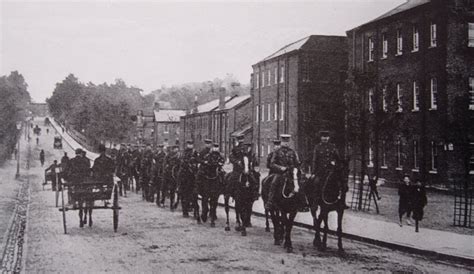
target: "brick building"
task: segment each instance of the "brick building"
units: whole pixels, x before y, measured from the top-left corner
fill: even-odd
[[[474,79],[474,1],[452,0],[411,0],[369,22],[347,32],[349,47],[349,78],[353,80],[354,86],[359,88],[355,91],[363,102],[367,119],[367,134],[364,141],[358,144],[364,147],[369,172],[378,174],[389,181],[396,182],[405,172],[430,184],[449,184],[450,180],[460,176],[467,176],[473,169],[472,151],[473,147]],[[367,84],[357,83],[358,79],[366,79]],[[386,129],[380,121],[389,121]]]
[[[167,145],[174,144],[175,140],[179,140],[180,128],[180,117],[186,114],[184,110],[162,109],[156,107],[154,112],[155,116],[155,131],[154,129],[155,137],[155,144],[160,144],[169,143]]]
[[[264,167],[266,157],[273,147],[272,140],[284,132],[292,135],[291,146],[296,149],[300,157],[306,164],[310,161],[313,147],[319,140],[317,133],[323,128],[331,129],[333,140],[341,150],[344,146],[344,124],[343,95],[344,85],[347,68],[347,38],[338,36],[327,36],[313,35],[299,40],[284,47],[273,54],[252,66],[251,84],[253,132],[253,142],[260,158],[260,163]]]
[[[203,148],[205,139],[210,139],[220,144],[220,150],[227,158],[232,147],[232,134],[239,132],[245,134],[247,140],[251,140],[251,110],[250,95],[236,96],[225,96],[225,89],[220,89],[219,99],[214,100],[204,104],[195,106],[191,113],[181,117],[181,121],[180,130],[181,130],[180,139],[181,145],[187,140],[194,140],[195,148],[199,150]]]

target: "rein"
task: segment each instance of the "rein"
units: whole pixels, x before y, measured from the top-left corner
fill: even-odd
[[[289,179],[285,177],[284,186],[283,184],[282,193],[282,197],[286,199],[289,199],[294,197],[296,193],[293,189],[288,195],[285,195],[284,191],[286,187],[287,183]],[[297,178],[293,178],[293,180],[298,180]],[[289,172],[289,170],[285,171],[288,172]]]
[[[322,190],[321,197],[323,201],[326,205],[333,205],[337,203],[341,199],[337,198],[334,202],[328,202],[325,198],[325,190],[328,185],[329,179],[334,173],[334,169],[333,171],[332,169],[326,178],[324,183],[322,187]]]

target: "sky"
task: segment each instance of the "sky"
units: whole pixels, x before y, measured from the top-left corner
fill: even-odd
[[[15,2],[0,0],[0,75],[5,75],[17,69],[25,78],[34,102],[44,102],[52,93],[57,82],[61,82],[69,73],[74,73],[81,82],[110,83],[121,77],[127,84],[141,88],[146,93],[161,87],[190,82],[201,82],[231,74],[242,83],[250,82],[251,66],[287,44],[312,34],[329,35],[344,35],[346,31],[373,19],[404,2],[406,0],[361,0],[265,1],[196,1],[178,2],[156,1],[65,1],[59,2],[43,1]]]

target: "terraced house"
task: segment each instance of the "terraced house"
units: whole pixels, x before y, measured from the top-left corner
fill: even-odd
[[[390,181],[397,182],[405,172],[430,184],[449,185],[454,181],[472,176],[474,169],[473,149],[474,145],[474,1],[458,0],[411,0],[369,22],[347,32],[349,44],[349,73],[366,113],[367,128],[365,138],[359,145],[363,147],[369,172],[379,174]]]
[[[343,94],[347,68],[347,42],[346,37],[338,36],[331,36],[311,35],[288,45],[253,65],[253,72],[251,76],[251,90],[253,114],[253,143],[260,159],[261,166],[265,165],[265,159],[272,149],[272,140],[284,133],[292,134],[291,146],[295,148],[306,167],[310,160],[313,147],[319,140],[318,131],[324,128],[331,130],[333,139],[340,149],[343,150],[344,144],[344,123]]]

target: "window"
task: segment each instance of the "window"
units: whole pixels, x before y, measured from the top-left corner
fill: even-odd
[[[419,35],[418,28],[419,27],[415,26],[413,28],[413,50],[411,51],[415,52],[419,50]]]
[[[267,121],[270,121],[271,119],[271,104],[268,104],[267,107],[268,114],[267,117]]]
[[[418,141],[414,140],[413,143],[413,166],[415,170],[418,170],[419,166],[418,162],[418,158],[419,148]]]
[[[259,121],[259,107],[257,104],[255,108],[255,115],[257,124]]]
[[[469,23],[468,26],[468,47],[474,47],[474,23]]]
[[[369,167],[373,167],[373,158],[374,154],[373,156],[372,142],[370,140],[369,143],[369,152],[368,150],[369,154],[369,161],[368,165]]]
[[[255,144],[255,152],[257,153],[258,157],[261,157],[261,153],[258,148],[258,144]]]
[[[265,146],[263,143],[261,146],[261,151],[262,157],[265,156]]]
[[[469,108],[470,110],[474,110],[474,77],[469,77]]]
[[[386,167],[385,168],[387,167],[386,158],[386,142],[384,139],[382,142],[382,167]]]
[[[261,107],[261,121],[263,122],[266,120],[264,119],[265,113],[265,104],[262,104]]]
[[[274,84],[278,84],[278,67],[276,66],[274,70]]]
[[[267,80],[267,85],[270,86],[271,86],[271,71],[269,68],[267,72],[268,73]]]
[[[397,30],[397,51],[396,55],[402,55],[403,51],[403,39],[401,30]]]
[[[368,38],[368,60],[369,62],[374,60],[374,42],[372,38]]]
[[[284,119],[284,112],[285,114],[284,107],[284,102],[281,102],[281,106],[279,107],[281,107],[280,112],[280,120],[283,121]]]
[[[274,120],[277,121],[278,119],[278,104],[279,103],[275,102],[274,107]]]
[[[437,147],[435,142],[431,142],[431,170],[436,171],[438,166],[437,167],[438,158],[438,154]]]
[[[417,81],[414,81],[413,84],[413,111],[419,111],[419,86]]]
[[[469,163],[469,174],[474,174],[474,143],[472,142],[470,142],[469,145],[470,156]]]
[[[374,112],[373,101],[374,93],[373,89],[369,89],[368,94],[368,109],[370,113],[373,113]]]
[[[431,23],[430,30],[430,46],[432,47],[436,47],[437,45],[437,25],[435,23]]]
[[[382,37],[382,59],[383,59],[387,58],[388,54],[388,43],[386,34],[383,34]]]
[[[396,87],[397,91],[397,112],[401,112],[403,111],[402,104],[402,94],[401,85],[398,83]]]
[[[386,112],[387,112],[388,109],[387,102],[386,98],[387,88],[385,85],[382,90],[382,103],[383,111]]]
[[[396,151],[397,149],[396,157],[397,169],[401,169],[402,167],[402,144],[400,138],[396,143]]]
[[[284,65],[281,65],[280,74],[280,83],[284,83],[285,79],[285,69]]]
[[[437,79],[435,78],[431,78],[431,84],[430,82],[431,90],[431,105],[430,109],[435,110],[437,109]]]
[[[260,86],[260,79],[259,75],[260,77],[260,72],[257,72],[256,77],[256,87],[259,88]]]
[[[271,147],[269,143],[267,146],[267,155],[271,153]]]

